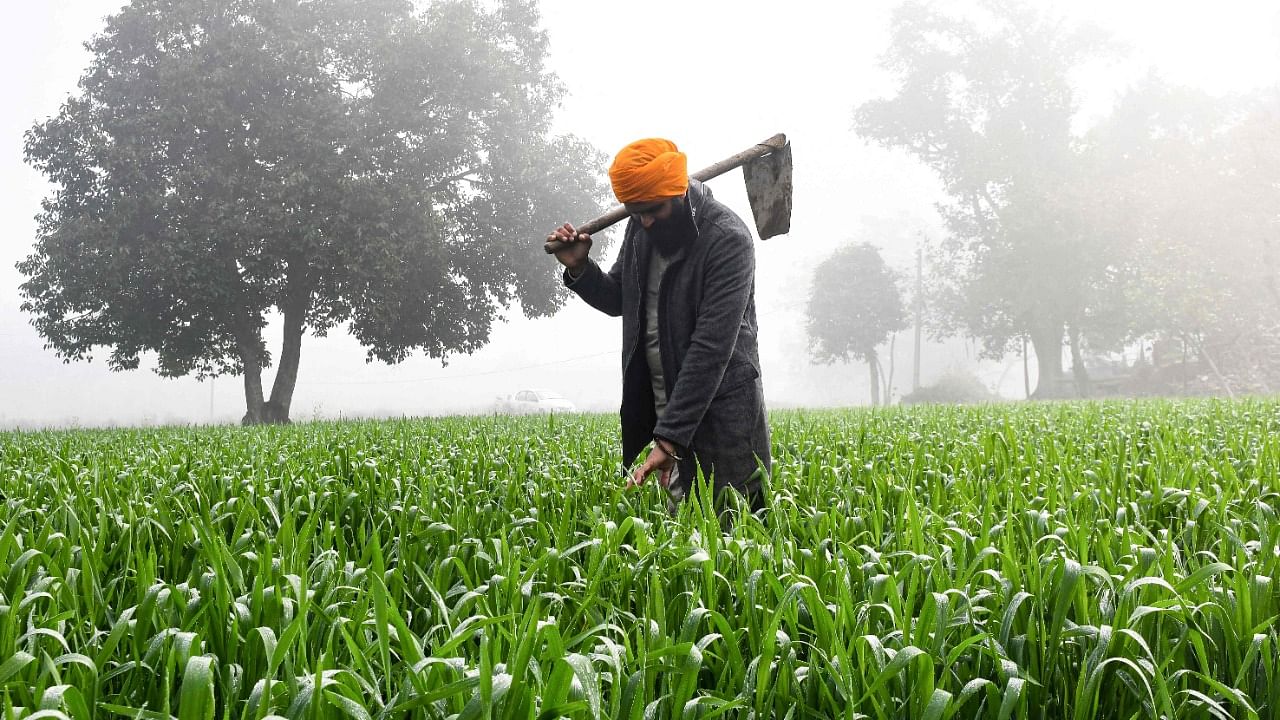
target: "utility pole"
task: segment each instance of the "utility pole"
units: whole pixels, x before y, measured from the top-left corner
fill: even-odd
[[[1029,376],[1028,347],[1027,337],[1024,332],[1021,339],[1024,382],[1024,391],[1026,399],[1030,399],[1031,395]]]
[[[209,412],[209,423],[211,426],[214,422],[214,384],[215,378],[210,377],[210,389]]]
[[[920,386],[920,369],[922,333],[923,285],[923,277],[922,240],[918,236],[916,259],[916,280],[913,300],[915,320],[914,337],[914,349],[912,383],[913,392],[918,391]]]

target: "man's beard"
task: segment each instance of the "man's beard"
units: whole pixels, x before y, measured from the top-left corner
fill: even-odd
[[[665,220],[655,220],[645,231],[657,251],[664,257],[669,257],[691,241],[696,234],[696,230],[687,200],[681,199],[677,208],[673,209],[671,216]]]

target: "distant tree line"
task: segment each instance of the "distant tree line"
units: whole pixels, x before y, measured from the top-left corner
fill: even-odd
[[[1030,343],[1039,369],[1035,398],[1087,396],[1098,390],[1087,358],[1137,345],[1142,359],[1121,389],[1130,392],[1280,392],[1280,88],[1226,99],[1171,85],[1153,74],[1130,87],[1103,120],[1081,128],[1081,95],[1072,81],[1086,64],[1118,59],[1122,53],[1101,31],[1073,25],[1021,3],[983,0],[968,8],[909,0],[894,11],[891,41],[883,62],[898,82],[893,96],[864,103],[855,110],[856,131],[867,140],[908,153],[937,172],[947,197],[938,207],[948,232],[931,247],[927,306],[933,334],[975,337],[987,357],[1000,358]]]
[[[51,181],[32,254],[21,262],[23,306],[50,347],[69,362],[106,348],[112,369],[130,370],[152,355],[161,376],[242,376],[248,423],[288,422],[304,337],[347,328],[375,359],[393,364],[419,351],[438,359],[484,347],[496,316],[516,304],[531,318],[553,313],[566,297],[534,238],[566,217],[592,217],[608,197],[601,178],[560,168],[603,166],[603,155],[579,138],[552,135],[549,118],[564,90],[545,64],[549,44],[533,0],[438,0],[418,6],[406,0],[131,0],[89,44],[91,64],[56,116],[35,124],[26,135],[26,159]],[[1086,64],[1121,56],[1107,36],[1011,1],[979,0],[968,8],[909,0],[895,10],[885,64],[898,82],[894,94],[855,109],[856,131],[869,141],[906,152],[934,170],[943,181],[945,235],[931,246],[926,303],[932,333],[975,337],[990,358],[1032,347],[1038,364],[1037,397],[1090,396],[1099,386],[1088,359],[1126,347],[1143,347],[1142,374],[1127,387],[1137,391],[1276,392],[1280,378],[1280,89],[1225,99],[1170,85],[1153,75],[1129,88],[1105,119],[1081,128],[1081,96],[1071,80]],[[873,395],[888,395],[880,348],[907,322],[899,274],[861,241],[819,266],[807,318],[815,361],[866,361]],[[281,330],[274,346],[265,332],[274,318]],[[262,374],[276,366],[270,389]]]

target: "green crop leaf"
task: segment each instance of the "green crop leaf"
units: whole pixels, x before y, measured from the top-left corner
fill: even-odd
[[[207,656],[194,656],[188,660],[182,677],[178,707],[178,720],[212,720],[215,714],[215,689],[216,681],[214,669],[214,659]]]

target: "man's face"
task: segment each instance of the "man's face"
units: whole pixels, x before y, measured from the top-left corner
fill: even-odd
[[[683,195],[651,201],[635,203],[626,203],[624,207],[630,216],[637,220],[646,231],[650,230],[656,224],[660,226],[673,218],[683,201]]]
[[[642,203],[629,203],[625,205],[627,210],[641,225],[659,253],[665,256],[670,256],[686,243],[693,230],[684,195]]]

